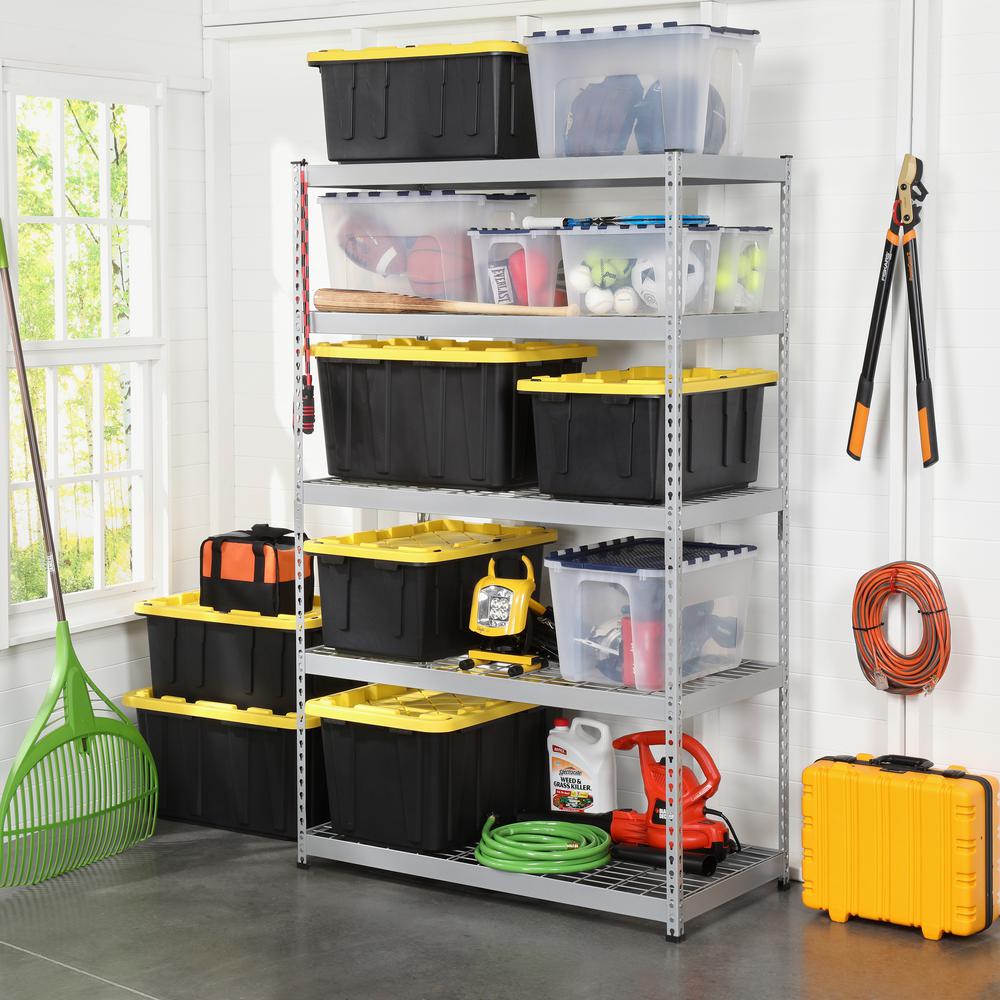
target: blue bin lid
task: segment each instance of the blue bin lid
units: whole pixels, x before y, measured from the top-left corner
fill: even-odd
[[[613,572],[633,573],[642,570],[665,571],[664,543],[662,538],[642,538],[628,537],[619,539],[557,551],[545,556],[545,562],[573,568],[590,568]],[[694,566],[756,551],[756,545],[700,542],[684,542],[683,547],[683,562],[685,566]]]
[[[535,197],[527,192],[507,193],[490,193],[484,194],[460,191],[453,189],[411,189],[391,190],[363,189],[326,192],[320,198],[357,200],[362,199],[380,199],[389,200],[410,198],[414,200],[450,198],[467,201],[483,199],[490,201],[530,201]]]
[[[746,36],[756,36],[760,35],[759,30],[710,25],[698,23],[690,24],[680,24],[675,21],[665,21],[661,22],[644,22],[631,26],[622,24],[572,29],[539,30],[526,37],[531,40],[550,39],[562,39],[570,37],[587,37],[596,34],[614,33],[619,34],[637,34],[645,32],[652,34],[660,34],[700,28],[712,33]]]

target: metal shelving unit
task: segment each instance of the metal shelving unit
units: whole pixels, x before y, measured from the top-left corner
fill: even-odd
[[[684,922],[770,881],[788,885],[789,789],[788,776],[788,443],[790,158],[721,157],[667,151],[664,155],[465,162],[295,166],[295,510],[297,587],[298,861],[321,858],[664,922],[669,940],[683,938]],[[485,695],[564,709],[647,719],[664,726],[670,747],[679,745],[683,719],[774,690],[778,691],[778,843],[771,848],[745,847],[708,878],[683,875],[680,853],[668,849],[665,868],[616,862],[584,875],[540,876],[499,872],[476,864],[470,848],[434,854],[379,847],[339,837],[326,826],[307,829],[305,805],[305,678],[307,674],[431,688],[460,694]],[[415,336],[663,342],[665,368],[674,385],[681,384],[682,341],[773,335],[778,343],[778,485],[723,491],[680,504],[682,428],[679,399],[667,393],[664,406],[666,501],[654,506],[556,500],[531,489],[500,492],[425,488],[344,481],[333,477],[304,481],[302,424],[303,342],[307,330],[320,335]],[[745,661],[734,669],[684,683],[673,669],[663,691],[649,692],[564,681],[553,667],[515,679],[464,673],[450,660],[422,663],[388,661],[305,646],[302,544],[306,503],[620,529],[663,531],[667,562],[664,656],[667,665],[679,662],[678,601],[683,530],[775,513],[778,545],[777,661]],[[668,310],[664,317],[540,318],[464,316],[312,314],[309,309],[307,187],[366,188],[411,188],[423,186],[474,189],[659,186],[664,196]],[[779,185],[779,303],[777,311],[715,316],[681,316],[680,300],[682,284],[679,225],[682,185],[771,184]],[[681,802],[677,797],[666,806],[666,826],[681,829]],[[676,754],[668,754],[668,765],[681,766]]]

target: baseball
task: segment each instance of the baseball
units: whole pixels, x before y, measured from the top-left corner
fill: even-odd
[[[614,293],[613,304],[615,312],[622,315],[631,315],[636,313],[639,307],[639,297],[637,292],[631,287],[623,287],[618,289]]]
[[[595,285],[585,293],[584,304],[588,312],[595,315],[602,315],[610,313],[614,305],[615,298],[612,291]]]
[[[591,273],[590,267],[585,264],[580,264],[570,270],[566,275],[566,282],[569,288],[582,295],[592,288],[594,284]]]

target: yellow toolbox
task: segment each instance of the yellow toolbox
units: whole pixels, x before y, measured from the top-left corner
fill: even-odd
[[[988,928],[998,914],[998,833],[996,801],[998,783],[995,777],[969,774],[961,767],[935,768],[931,761],[905,755],[822,757],[803,772],[803,903],[812,909],[827,910],[833,921],[844,922],[852,915],[920,928],[925,938],[936,940],[944,933],[970,935]]]

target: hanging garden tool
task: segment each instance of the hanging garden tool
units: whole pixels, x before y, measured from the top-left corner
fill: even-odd
[[[6,305],[57,623],[55,638],[55,664],[48,691],[12,765],[0,799],[0,887],[34,884],[114,855],[153,835],[158,795],[157,771],[151,754],[140,733],[88,677],[75,654],[67,624],[44,479],[2,229],[0,223],[0,278]]]
[[[923,467],[929,467],[938,461],[938,450],[935,417],[928,361],[916,240],[916,228],[920,222],[922,203],[928,192],[922,181],[923,161],[908,153],[904,157],[895,192],[890,223],[883,252],[862,372],[859,380],[847,451],[852,458],[860,461],[873,392],[875,373],[898,247],[902,242],[916,385],[916,395]]]

